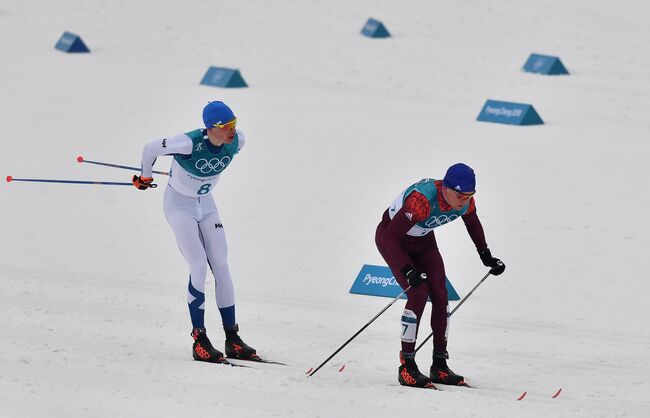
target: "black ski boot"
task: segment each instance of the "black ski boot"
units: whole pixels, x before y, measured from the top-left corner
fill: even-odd
[[[215,363],[225,363],[226,361],[223,354],[214,348],[207,336],[205,328],[194,328],[191,334],[194,340],[192,353],[194,360]]]
[[[415,353],[404,353],[400,351],[400,361],[401,365],[398,370],[398,382],[404,386],[424,388],[435,388],[435,387],[429,378],[421,373],[418,368],[414,358]]]
[[[226,334],[225,349],[226,357],[231,358],[245,360],[260,360],[259,356],[256,354],[256,350],[245,343],[238,335],[239,328],[237,324],[233,327],[225,330]]]
[[[433,382],[447,385],[466,386],[468,385],[464,382],[464,377],[453,372],[448,366],[446,362],[448,356],[448,352],[433,352],[433,363],[430,370],[430,377]]]

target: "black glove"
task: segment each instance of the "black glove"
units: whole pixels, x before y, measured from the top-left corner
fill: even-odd
[[[493,275],[497,276],[504,272],[505,268],[505,264],[499,259],[492,256],[490,251],[487,247],[485,250],[479,252],[480,257],[484,265],[491,268],[490,273]]]
[[[409,265],[406,265],[402,270],[402,272],[406,278],[408,283],[412,287],[417,287],[423,282],[427,280],[427,274],[416,269]]]

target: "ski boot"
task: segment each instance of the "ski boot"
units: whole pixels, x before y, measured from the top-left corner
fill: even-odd
[[[260,360],[259,356],[256,354],[256,350],[245,343],[238,335],[239,328],[237,324],[235,326],[227,329],[225,329],[226,334],[225,349],[226,357],[231,358],[245,360]]]
[[[446,362],[448,356],[448,352],[433,352],[433,363],[430,370],[430,377],[432,382],[448,385],[467,386],[464,380],[464,377],[453,372],[448,366]]]
[[[414,358],[415,353],[404,353],[400,351],[400,361],[401,365],[398,370],[398,382],[404,386],[424,388],[435,388],[431,380],[426,376],[420,372]]]
[[[205,328],[194,328],[191,334],[194,340],[192,353],[194,360],[215,363],[225,363],[226,361],[222,352],[219,351],[214,348],[207,336]]]

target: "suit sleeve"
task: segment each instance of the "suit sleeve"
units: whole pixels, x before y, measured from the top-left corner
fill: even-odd
[[[412,191],[405,200],[404,204],[394,216],[386,228],[382,238],[382,242],[388,252],[392,255],[394,260],[401,270],[411,263],[407,254],[402,248],[400,244],[400,239],[405,236],[412,227],[418,222],[427,218],[431,209],[428,200],[420,192]]]
[[[238,148],[237,152],[241,151],[245,145],[246,139],[245,141],[245,136],[243,132],[239,130],[237,130],[238,140]]]
[[[477,251],[481,252],[487,248],[484,231],[481,223],[477,215],[476,207],[475,205],[474,198],[471,197],[470,206],[466,214],[462,216],[464,222],[467,230],[470,236],[476,247]]]
[[[171,137],[157,140],[147,143],[144,147],[142,154],[141,161],[142,177],[152,177],[152,168],[158,156],[167,155],[177,155],[175,154],[190,155],[192,152],[193,144],[191,139],[186,134],[182,134]]]

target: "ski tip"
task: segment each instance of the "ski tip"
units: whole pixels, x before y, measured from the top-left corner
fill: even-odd
[[[77,158],[77,162],[81,163],[85,161],[84,160],[83,156],[78,156]]]
[[[305,374],[309,375],[312,371],[313,369],[313,367],[310,367],[306,372]]]
[[[557,398],[560,394],[562,390],[562,388],[559,388],[557,392],[551,397],[553,398]]]
[[[13,177],[9,175],[9,176],[6,177],[6,182],[11,182],[13,179]]]
[[[516,400],[520,401],[521,400],[526,396],[527,392],[525,390]]]
[[[344,370],[346,366],[344,363],[339,369],[338,371],[340,372],[344,372],[342,371]]]

